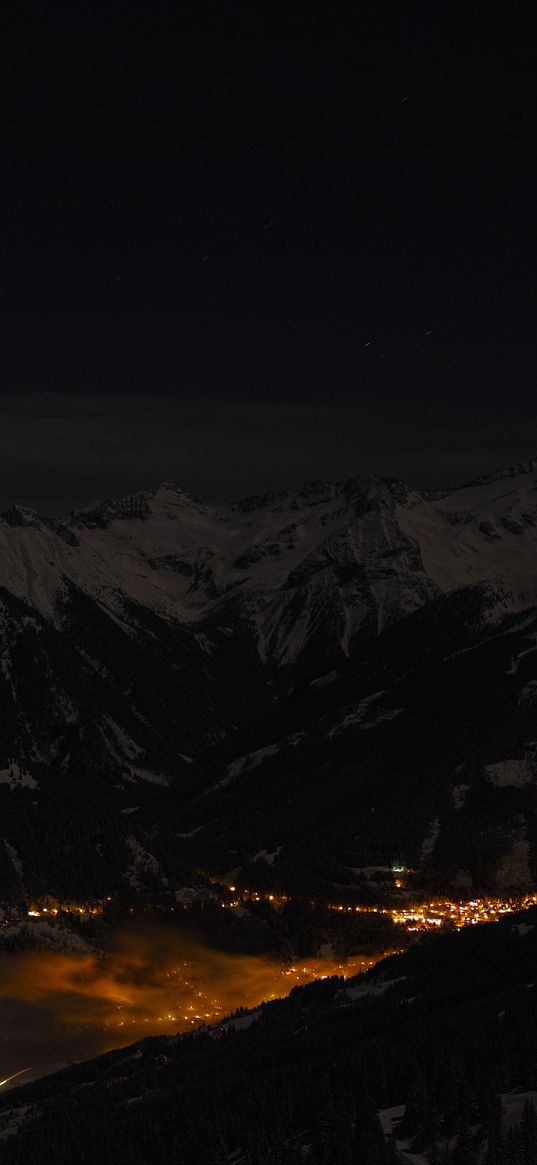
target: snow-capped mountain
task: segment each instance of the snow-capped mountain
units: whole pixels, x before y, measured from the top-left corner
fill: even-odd
[[[55,796],[107,801],[117,813],[145,798],[149,787],[174,781],[174,795],[183,787],[225,788],[233,798],[230,772],[263,774],[268,758],[292,751],[295,759],[323,724],[322,750],[334,757],[350,733],[372,728],[375,741],[400,731],[409,705],[393,706],[392,687],[398,650],[409,673],[423,668],[423,636],[447,658],[446,626],[456,654],[469,653],[466,675],[473,666],[476,644],[517,632],[511,675],[524,675],[524,686],[531,694],[533,678],[526,674],[534,649],[531,628],[537,600],[537,459],[439,495],[420,494],[395,480],[361,476],[339,483],[311,482],[296,490],[252,497],[221,506],[206,506],[173,483],[74,512],[60,522],[15,505],[0,517],[0,792],[10,789],[40,816],[50,791],[51,814]],[[423,844],[437,819],[426,811]],[[229,752],[223,771],[208,758]],[[248,735],[248,748],[237,752],[235,741]],[[498,757],[498,765],[518,758]]]
[[[312,482],[294,491],[253,497],[222,506],[205,506],[171,482],[156,489],[73,513],[62,522],[42,518],[30,510],[14,506],[0,519],[0,583],[49,619],[56,619],[68,581],[119,617],[128,598],[165,618],[193,628],[207,620],[224,624],[228,610],[240,613],[256,640],[261,661],[279,665],[295,662],[319,634],[321,621],[330,621],[331,648],[347,655],[361,629],[375,632],[437,595],[474,582],[495,581],[509,589],[514,607],[536,597],[535,556],[537,545],[537,461],[532,461],[434,498],[419,494],[394,480],[361,476],[341,483]]]

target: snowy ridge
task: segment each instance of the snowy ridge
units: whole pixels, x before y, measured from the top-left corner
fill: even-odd
[[[534,472],[537,468],[537,456],[524,462],[514,464],[508,467],[482,475],[468,484],[472,486],[518,476]]]
[[[311,482],[294,491],[259,496],[208,508],[174,483],[74,512],[61,523],[47,520],[22,507],[12,507],[0,520],[0,584],[57,624],[66,579],[121,618],[129,599],[186,626],[210,619],[224,626],[231,611],[255,637],[261,659],[279,664],[293,663],[313,647],[345,656],[351,653],[360,634],[379,634],[385,626],[431,600],[437,594],[478,582],[502,583],[509,590],[511,607],[524,606],[537,595],[534,565],[537,553],[537,460],[483,478],[440,497],[427,498],[393,480],[363,476],[336,483]]]

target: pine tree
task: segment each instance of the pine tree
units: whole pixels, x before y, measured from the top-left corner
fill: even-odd
[[[507,1133],[502,1165],[524,1165],[524,1157],[523,1153],[521,1132],[518,1128],[511,1126]]]
[[[524,1156],[524,1165],[533,1165],[537,1160],[537,1116],[534,1104],[526,1098],[521,1123],[521,1131]]]
[[[452,1155],[453,1165],[474,1165],[476,1159],[474,1151],[473,1137],[469,1123],[466,1119],[461,1124],[456,1147]]]

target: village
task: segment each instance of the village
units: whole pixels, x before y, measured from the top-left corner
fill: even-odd
[[[219,902],[223,910],[245,911],[250,904],[264,903],[278,912],[294,897],[277,890],[268,891],[215,882],[210,890],[182,888],[166,899],[150,900],[141,899],[120,905],[119,897],[111,894],[103,898],[87,898],[81,901],[61,900],[49,895],[16,905],[0,902],[0,931],[13,932],[25,927],[31,932],[32,923],[42,922],[57,923],[78,920],[81,924],[107,914],[113,903],[126,913],[155,910],[161,913],[187,911],[192,904],[207,901]],[[340,914],[382,915],[409,934],[437,930],[443,927],[454,929],[494,922],[508,915],[537,905],[537,891],[501,896],[478,895],[470,899],[442,897],[413,901],[408,890],[403,892],[404,880],[398,876],[393,883],[396,892],[388,902],[369,904],[310,899],[305,900],[310,908],[318,906]]]

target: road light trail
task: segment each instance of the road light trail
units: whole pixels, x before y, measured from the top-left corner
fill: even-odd
[[[30,1071],[31,1067],[26,1068],[22,1069],[2,1080],[0,1080],[0,1088],[7,1084],[21,1075],[26,1073]]]

